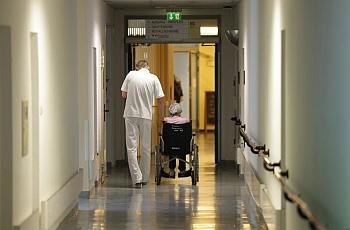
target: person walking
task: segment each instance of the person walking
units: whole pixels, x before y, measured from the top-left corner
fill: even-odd
[[[126,134],[126,144],[129,168],[132,180],[136,188],[142,188],[142,185],[146,185],[149,179],[151,155],[151,139],[152,117],[153,102],[155,97],[158,102],[159,119],[163,120],[163,100],[164,94],[159,80],[157,76],[149,72],[149,63],[145,60],[140,60],[136,65],[136,71],[130,71],[127,75],[122,85],[121,90],[122,97],[126,99],[124,114]],[[139,165],[137,157],[138,143],[140,138],[141,152],[141,160]]]

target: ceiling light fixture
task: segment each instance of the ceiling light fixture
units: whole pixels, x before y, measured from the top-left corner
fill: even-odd
[[[203,36],[218,36],[218,27],[200,27],[200,35]]]

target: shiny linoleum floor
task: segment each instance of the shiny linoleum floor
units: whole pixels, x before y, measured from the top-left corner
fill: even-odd
[[[105,183],[94,192],[89,199],[85,198],[80,198],[77,208],[70,213],[60,225],[58,229],[63,230],[90,229],[136,229],[212,229],[268,229],[259,210],[250,196],[242,178],[238,176],[237,168],[230,164],[218,166],[214,165],[214,135],[209,133],[197,135],[200,157],[200,180],[196,187],[191,185],[191,178],[162,179],[161,185],[157,186],[154,181],[154,164],[152,160],[151,182],[141,189],[133,188],[127,166],[121,166],[113,169],[112,175],[107,178]]]

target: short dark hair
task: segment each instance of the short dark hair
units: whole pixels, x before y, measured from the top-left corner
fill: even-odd
[[[149,66],[148,61],[146,60],[139,60],[136,65],[136,69],[138,70],[144,68],[148,68]]]

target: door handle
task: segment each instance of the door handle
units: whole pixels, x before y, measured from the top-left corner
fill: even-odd
[[[106,113],[110,111],[107,109],[106,108],[106,104],[104,104],[104,123],[106,120]]]

